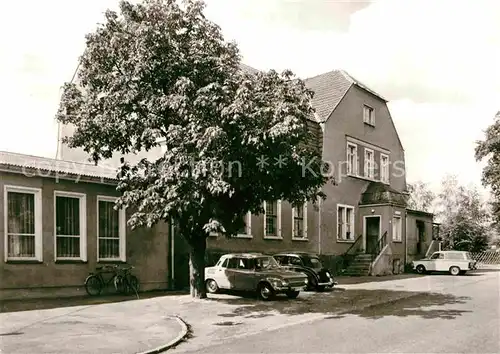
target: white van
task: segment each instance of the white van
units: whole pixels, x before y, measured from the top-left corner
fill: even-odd
[[[412,262],[413,269],[420,274],[424,274],[428,272],[449,272],[450,274],[455,276],[460,274],[464,274],[468,271],[477,269],[475,260],[473,260],[469,252],[461,251],[440,251],[432,254],[429,258],[425,258],[417,261]]]

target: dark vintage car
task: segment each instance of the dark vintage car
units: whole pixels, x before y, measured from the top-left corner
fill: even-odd
[[[322,262],[316,254],[303,252],[284,252],[273,255],[274,257],[281,266],[294,271],[305,273],[308,278],[308,289],[318,291],[322,291],[326,288],[331,288],[338,283],[335,281],[331,272],[323,266]]]

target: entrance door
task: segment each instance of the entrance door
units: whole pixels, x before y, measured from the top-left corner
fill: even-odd
[[[381,224],[380,216],[367,216],[364,218],[365,226],[365,231],[366,249],[366,253],[371,254],[376,252],[377,243],[380,237],[380,222]]]
[[[423,253],[424,252],[425,236],[425,225],[422,221],[418,220],[416,221],[417,233],[417,254],[419,255]]]

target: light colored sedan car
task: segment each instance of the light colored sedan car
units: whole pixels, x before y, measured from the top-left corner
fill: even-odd
[[[429,272],[449,272],[450,274],[455,276],[460,274],[464,274],[468,271],[477,269],[475,260],[473,260],[469,252],[461,251],[440,251],[432,254],[429,258],[425,258],[417,261],[413,261],[412,264],[417,273],[422,274]]]
[[[271,256],[260,254],[226,254],[221,257],[215,266],[205,268],[205,281],[207,293],[215,293],[222,289],[241,291],[256,291],[260,298],[264,300],[270,300],[277,294],[285,294],[290,298],[295,298],[299,295],[300,291],[304,290],[308,282],[307,276],[305,274],[287,270],[279,266],[275,259]]]

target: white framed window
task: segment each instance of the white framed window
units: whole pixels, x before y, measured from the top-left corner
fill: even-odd
[[[400,242],[402,241],[402,220],[401,216],[396,216],[396,214],[393,218],[392,225],[393,232],[392,233],[392,237],[393,241]]]
[[[367,105],[364,105],[363,108],[363,122],[372,126],[375,126],[375,113],[373,108]]]
[[[282,239],[281,232],[281,201],[279,200],[277,201],[270,201],[264,202],[264,212],[265,210],[264,219],[264,238],[275,238]]]
[[[389,183],[389,156],[385,154],[381,154],[380,157],[380,178],[381,182],[385,183]]]
[[[242,228],[240,229],[235,237],[240,238],[252,238],[251,227],[251,220],[252,216],[251,212],[247,212],[247,213],[244,218],[244,224]]]
[[[347,174],[350,175],[358,175],[358,152],[357,145],[352,143],[347,142]]]
[[[354,232],[355,214],[355,210],[353,206],[339,204],[337,207],[337,239],[340,241],[354,241]]]
[[[367,178],[373,179],[374,177],[375,164],[374,155],[374,151],[371,149],[365,148],[364,151],[364,176]]]
[[[292,240],[307,240],[307,201],[302,206],[298,207],[292,207]]]
[[[87,261],[87,236],[86,227],[87,223],[86,212],[86,194],[58,191],[54,191],[54,244],[55,260],[71,260],[78,259],[83,261]]]
[[[97,249],[98,261],[126,261],[126,217],[124,209],[115,210],[114,208],[117,197],[97,196]]]
[[[4,236],[5,261],[14,260],[24,260],[43,261],[42,229],[42,190],[39,188],[34,188],[6,185],[4,187],[4,212],[5,238]]]

